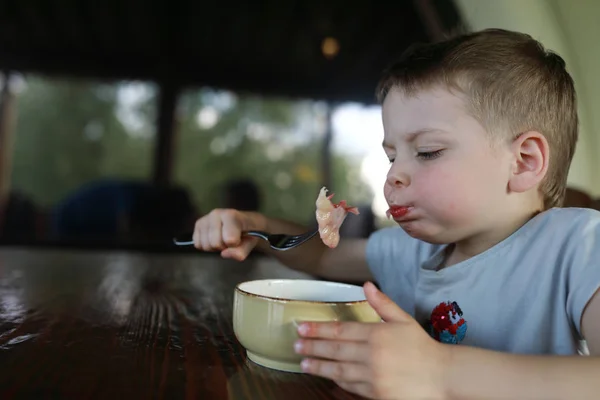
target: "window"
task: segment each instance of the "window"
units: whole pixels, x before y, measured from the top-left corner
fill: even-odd
[[[254,208],[251,191],[240,190],[233,198],[227,198],[228,184],[238,182],[242,188],[242,182],[253,184],[258,188],[260,203],[256,205],[257,209],[272,217],[290,219],[300,223],[309,223],[314,220],[315,203],[322,181],[321,159],[323,140],[327,126],[325,105],[317,102],[266,98],[238,95],[230,92],[207,89],[186,92],[180,99],[177,126],[177,148],[175,156],[175,182],[184,186],[193,194],[198,209],[205,213],[216,207],[236,206]]]
[[[14,128],[11,185],[12,190],[28,196],[37,204],[47,207],[51,207],[80,186],[91,181],[108,177],[148,180],[152,169],[152,156],[155,132],[155,90],[153,86],[145,83],[126,83],[106,84],[80,80],[47,79],[39,76],[28,76],[19,80],[15,86],[16,98],[16,123]]]
[[[383,188],[389,167],[389,163],[381,146],[383,138],[383,127],[381,119],[381,108],[377,106],[365,106],[354,103],[344,103],[335,108],[332,117],[333,133],[332,154],[335,159],[344,160],[344,164],[338,163],[334,164],[333,179],[333,187],[349,190],[348,193],[341,192],[342,197],[361,207],[361,216],[357,218],[348,218],[342,228],[351,229],[357,229],[361,232],[360,236],[364,237],[374,229],[394,225],[393,221],[389,221],[386,217],[387,204],[383,194]],[[366,226],[353,228],[355,221],[361,220]],[[368,221],[372,217],[372,222]]]
[[[7,129],[8,158],[4,160],[4,167],[11,171],[4,176],[2,184],[5,195],[4,216],[1,235],[3,239],[16,237],[46,239],[53,235],[52,218],[58,206],[87,185],[95,182],[128,180],[142,182],[149,181],[152,168],[155,139],[156,90],[153,85],[141,82],[128,82],[106,83],[77,79],[50,78],[34,75],[12,76],[9,88],[9,118],[12,122],[11,129]],[[107,218],[99,211],[94,217],[98,219]]]

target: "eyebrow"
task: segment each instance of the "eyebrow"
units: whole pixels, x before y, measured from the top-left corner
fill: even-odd
[[[430,133],[446,133],[448,132],[440,129],[427,128],[423,128],[425,129],[421,129],[411,132],[409,132],[406,136],[405,141],[409,143],[414,141],[417,137],[423,134]],[[382,144],[383,147],[391,149],[395,147],[394,146],[384,140]]]

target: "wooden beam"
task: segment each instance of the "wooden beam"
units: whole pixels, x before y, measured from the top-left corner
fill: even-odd
[[[13,135],[15,103],[14,95],[11,90],[11,79],[12,75],[9,71],[2,72],[2,84],[0,88],[0,198],[2,202],[7,198],[11,188],[10,180],[12,169],[12,165]]]
[[[415,7],[421,18],[421,20],[431,40],[435,42],[443,40],[445,36],[445,29],[440,17],[435,7],[431,2],[431,0],[414,0]]]
[[[0,237],[2,234],[5,217],[5,208],[10,195],[11,187],[10,179],[11,175],[12,154],[13,148],[12,143],[15,101],[14,95],[11,90],[11,72],[5,71],[0,74],[2,77],[0,89]]]
[[[175,141],[175,112],[180,91],[180,87],[171,82],[164,82],[160,84],[158,104],[158,115],[156,127],[156,135],[154,156],[153,169],[153,183],[158,186],[165,186],[169,184],[171,180],[174,147]]]
[[[347,101],[374,104],[373,91],[380,71],[386,65],[371,65],[372,71],[363,71],[359,76],[343,75],[343,79],[328,80],[325,72],[314,78],[299,73],[291,80],[288,71],[259,67],[241,69],[234,65],[224,67],[217,64],[208,64],[196,57],[174,59],[179,57],[171,56],[158,60],[145,54],[115,52],[103,58],[91,50],[85,53],[74,53],[66,51],[56,51],[40,50],[35,53],[27,53],[18,49],[10,50],[0,47],[0,67],[26,73],[35,73],[51,76],[64,76],[105,81],[130,80],[143,81],[159,81],[165,77],[170,77],[179,86],[194,87],[209,86],[241,93],[258,93],[262,96],[272,96],[296,99],[311,99],[327,101]],[[298,71],[302,71],[302,66],[298,66]]]
[[[331,145],[333,138],[333,123],[332,116],[336,106],[334,103],[328,103],[326,113],[326,129],[323,141],[321,158],[322,166],[321,174],[322,172],[322,186],[326,186],[331,191],[332,179],[332,158]]]

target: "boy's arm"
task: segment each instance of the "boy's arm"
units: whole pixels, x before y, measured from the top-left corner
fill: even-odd
[[[585,309],[582,318],[582,330],[588,344],[591,356],[535,356],[508,354],[469,347],[457,346],[451,349],[451,361],[448,378],[445,382],[450,399],[566,399],[600,399],[600,385],[598,381],[600,376],[600,291],[597,291]]]
[[[262,251],[274,257],[283,264],[293,269],[319,276],[326,279],[348,281],[365,281],[373,279],[366,260],[366,249],[367,239],[346,239],[342,238],[336,248],[331,249],[324,245],[318,235],[311,240],[297,248],[284,252],[272,250],[264,241],[260,241],[256,247]],[[290,234],[300,234],[306,232],[308,228],[286,221],[266,218],[265,227],[267,232],[280,232]]]
[[[600,356],[600,289],[598,289],[584,310],[581,323],[582,331],[584,338],[586,338],[587,345],[591,355],[596,356]]]

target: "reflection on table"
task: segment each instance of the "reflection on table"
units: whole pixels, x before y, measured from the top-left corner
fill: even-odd
[[[243,281],[267,278],[312,278],[288,269],[269,259],[256,257],[242,263],[222,259],[212,255],[163,255],[126,252],[104,252],[2,248],[0,254],[0,399],[71,398],[118,399],[122,398],[207,399],[351,399],[358,398],[338,388],[333,382],[311,376],[273,371],[250,362],[234,335],[231,321],[233,293],[236,284]]]

